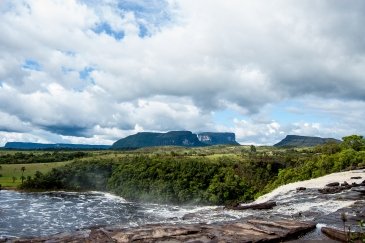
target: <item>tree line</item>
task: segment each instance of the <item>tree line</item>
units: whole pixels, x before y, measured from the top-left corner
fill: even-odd
[[[365,166],[365,139],[361,136],[355,135],[343,138],[342,144],[330,143],[315,147],[308,151],[302,150],[289,149],[284,152],[272,151],[260,153],[251,149],[248,156],[221,156],[216,158],[202,157],[167,156],[156,155],[150,156],[137,154],[132,156],[117,157],[105,159],[93,158],[81,161],[76,161],[63,167],[57,168],[46,174],[38,172],[32,177],[28,177],[21,186],[22,189],[49,190],[61,189],[74,190],[96,190],[112,192],[123,197],[128,200],[180,204],[186,203],[205,204],[224,204],[241,201],[249,201],[260,195],[286,183],[318,177],[330,173],[358,167]]]

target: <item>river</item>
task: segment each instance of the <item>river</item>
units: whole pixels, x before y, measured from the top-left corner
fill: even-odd
[[[354,203],[356,199],[347,197],[348,192],[330,195],[325,195],[318,193],[318,188],[323,187],[328,183],[336,181],[343,182],[343,181],[361,183],[365,178],[364,170],[357,170],[332,174],[327,176],[302,182],[293,183],[283,186],[260,198],[255,202],[263,202],[269,200],[277,201],[278,206],[271,210],[263,210],[259,211],[249,210],[242,211],[226,210],[221,207],[197,206],[191,205],[179,206],[128,202],[122,198],[107,193],[95,192],[78,193],[74,192],[55,192],[29,193],[6,190],[0,191],[0,238],[7,238],[37,236],[47,235],[94,226],[119,225],[127,227],[136,226],[152,223],[192,223],[203,222],[208,223],[228,221],[258,216],[268,218],[274,217],[295,218],[301,220],[312,220],[334,212],[341,208],[346,207]],[[307,187],[306,191],[296,192],[296,187]],[[354,176],[361,177],[360,179],[350,179]]]

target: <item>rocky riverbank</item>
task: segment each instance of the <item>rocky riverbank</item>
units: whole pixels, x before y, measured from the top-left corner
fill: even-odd
[[[337,235],[344,231],[342,215],[346,216],[346,228],[350,227],[352,231],[359,231],[359,222],[365,218],[365,196],[362,184],[365,177],[365,172],[361,170],[337,173],[311,180],[289,184],[281,187],[250,204],[240,204],[229,207],[183,207],[168,205],[138,204],[126,201],[116,196],[97,193],[73,193],[61,192],[37,193],[1,192],[4,204],[0,206],[7,223],[0,228],[6,234],[0,242],[126,242],[130,241],[157,242],[170,241],[174,242],[197,241],[203,242],[220,241],[227,242],[270,241],[285,241],[301,235],[299,239],[308,240],[329,240],[321,232],[321,227],[326,233],[333,232]],[[36,230],[35,238],[30,238],[30,234],[25,233],[19,234],[14,231],[5,231],[10,226],[19,231],[28,232],[32,229]],[[342,187],[330,193],[322,193],[322,189]],[[18,220],[14,220],[14,215],[24,215]],[[104,227],[96,227],[90,228],[91,225],[109,225]],[[42,221],[36,221],[39,217],[38,213],[42,213]],[[67,223],[73,224],[68,228],[64,228]],[[102,221],[95,220],[102,218],[110,221]],[[335,230],[325,230],[329,227]],[[51,225],[56,228],[50,230]],[[59,234],[54,234],[58,232],[66,232]]]
[[[28,242],[38,243],[43,242],[203,242],[277,242],[291,239],[314,229],[316,224],[312,222],[305,222],[289,220],[270,220],[257,219],[244,222],[235,222],[215,224],[197,224],[183,225],[161,224],[148,225],[140,227],[132,228],[105,227],[81,230],[73,233],[66,233],[46,237],[10,240],[5,242],[23,243]]]

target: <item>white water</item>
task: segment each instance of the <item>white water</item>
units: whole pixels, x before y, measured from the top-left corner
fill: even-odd
[[[312,219],[315,216],[328,214],[336,211],[339,209],[352,205],[355,201],[345,197],[346,191],[340,193],[323,195],[317,192],[319,188],[324,188],[328,183],[337,182],[342,183],[345,181],[350,184],[354,182],[360,184],[365,178],[365,174],[364,170],[355,170],[353,171],[349,171],[330,174],[322,177],[288,184],[280,187],[267,194],[264,195],[257,199],[254,203],[263,203],[271,200],[276,201],[278,205],[275,209],[276,212],[282,215],[293,216],[301,214],[305,216],[307,212],[311,212],[312,216],[307,216],[308,219]],[[306,190],[297,192],[296,188],[305,186]],[[362,177],[359,179],[351,179],[351,177]]]
[[[296,190],[296,188],[300,187],[304,187],[313,189],[316,188],[316,189],[325,187],[328,183],[337,182],[343,183],[342,182],[346,181],[350,184],[354,182],[361,183],[365,178],[365,174],[364,170],[353,170],[349,171],[334,173],[321,177],[304,181],[295,182],[281,186],[271,192],[260,197],[254,202],[259,203],[268,201],[273,199],[278,196],[286,194]],[[357,177],[360,176],[360,179],[351,179],[351,177]]]
[[[253,216],[269,218],[276,217],[295,218],[301,220],[311,220],[336,211],[341,208],[353,204],[355,200],[344,197],[345,192],[331,195],[319,194],[318,189],[331,182],[344,182],[342,181],[361,183],[365,178],[365,174],[362,170],[337,173],[306,181],[292,183],[278,188],[272,192],[259,198],[253,203],[259,203],[272,200],[277,202],[277,206],[270,210],[246,210],[240,211],[226,210],[221,207],[202,207],[191,205],[181,206],[135,203],[129,202],[122,198],[108,193],[93,192],[85,193],[56,192],[38,193],[21,193],[13,191],[0,191],[0,238],[5,237],[34,236],[54,234],[59,232],[72,231],[80,228],[98,225],[118,225],[129,227],[152,223],[212,223],[242,219]],[[296,187],[307,187],[305,191],[296,192]],[[361,176],[361,179],[349,179],[354,176]]]

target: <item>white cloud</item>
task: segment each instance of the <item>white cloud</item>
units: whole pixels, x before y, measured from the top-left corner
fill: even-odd
[[[0,2],[0,30],[4,38],[0,38],[0,101],[0,125],[4,131],[29,133],[33,129],[44,131],[44,139],[108,143],[118,136],[129,134],[138,130],[161,131],[181,129],[200,130],[233,130],[241,140],[256,143],[270,143],[286,133],[294,133],[342,136],[344,132],[363,133],[365,129],[361,121],[365,98],[365,46],[362,40],[364,32],[359,24],[364,22],[365,3],[357,0],[344,5],[341,1],[323,1],[295,2],[287,0],[268,1],[210,1],[194,0],[174,1],[78,1],[74,0],[26,1],[14,1],[6,0]],[[337,121],[325,121],[321,118],[317,121],[300,119],[280,123],[264,112],[269,103],[273,106],[282,100],[301,99],[308,101],[306,113],[312,111],[319,117],[326,116]],[[233,109],[250,118],[237,117],[230,128],[213,120],[212,111]],[[31,70],[22,68],[27,59],[39,63],[39,70]],[[105,23],[111,28],[96,33],[95,28]],[[124,37],[120,40],[107,31],[123,32]],[[141,28],[145,28],[146,36],[141,36]],[[85,78],[81,76],[84,70],[89,70]],[[258,122],[259,115],[265,118]],[[293,107],[300,111],[302,107]]]

